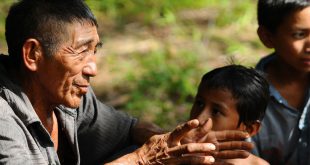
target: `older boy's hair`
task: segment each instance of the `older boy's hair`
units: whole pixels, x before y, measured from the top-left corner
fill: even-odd
[[[202,78],[201,82],[199,86],[199,91],[209,90],[211,89],[228,90],[232,94],[234,99],[236,99],[237,103],[237,110],[240,116],[238,126],[242,123],[246,124],[250,124],[258,120],[262,120],[264,116],[265,112],[269,99],[269,85],[267,81],[262,73],[252,68],[248,68],[240,65],[229,65],[223,67],[217,68],[205,74]]]
[[[67,25],[71,23],[78,22],[83,23],[85,21],[97,26],[97,22],[94,16],[91,11],[88,7],[83,0],[21,0],[11,6],[6,21],[5,34],[7,42],[9,55],[10,59],[14,61],[15,64],[19,65],[22,61],[21,56],[22,47],[24,43],[27,39],[32,38],[37,39],[41,43],[44,52],[46,56],[50,56],[55,53],[60,43],[64,40],[68,38],[67,29]]]
[[[310,1],[308,0],[260,0],[258,1],[257,10],[257,18],[259,26],[262,26],[272,33],[275,33],[277,29],[281,24],[285,18],[293,12],[297,10],[300,10],[306,7],[310,6]]]

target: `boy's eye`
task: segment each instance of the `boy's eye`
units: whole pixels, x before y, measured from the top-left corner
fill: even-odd
[[[306,33],[302,31],[297,31],[293,33],[293,37],[296,39],[302,39],[306,37]]]
[[[217,108],[212,108],[212,116],[215,116],[220,114],[220,110]]]
[[[196,104],[196,106],[200,109],[204,108],[205,105],[203,101],[199,100],[197,100],[195,104]]]

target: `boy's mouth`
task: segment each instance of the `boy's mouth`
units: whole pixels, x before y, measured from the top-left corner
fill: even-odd
[[[302,58],[301,60],[303,64],[310,66],[310,58]]]

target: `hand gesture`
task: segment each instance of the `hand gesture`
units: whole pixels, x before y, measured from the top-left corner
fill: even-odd
[[[149,165],[158,165],[163,164],[167,165],[188,164],[212,164],[215,160],[209,153],[216,149],[215,145],[211,143],[193,143],[181,144],[182,138],[191,130],[199,126],[199,120],[191,120],[186,123],[179,126],[173,131],[165,134],[152,136],[149,141],[148,141],[140,148],[136,152],[139,158],[138,164]],[[197,154],[195,153],[205,153],[203,154]]]
[[[209,119],[208,121],[195,128],[191,130],[184,136],[182,140],[182,144],[193,143],[211,143],[215,144],[216,148],[216,151],[212,152],[212,156],[213,155],[215,159],[229,159],[242,158],[246,158],[250,155],[248,151],[252,150],[254,146],[252,143],[244,141],[245,139],[249,137],[248,133],[241,131],[232,130],[216,131],[211,131],[212,125],[212,119]]]

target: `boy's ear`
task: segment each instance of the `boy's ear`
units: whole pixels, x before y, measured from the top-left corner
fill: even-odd
[[[259,132],[261,124],[259,120],[256,120],[256,121],[249,125],[247,125],[246,124],[245,129],[249,134],[250,136],[254,136],[255,135]]]
[[[32,39],[27,39],[24,43],[22,49],[22,55],[25,66],[27,68],[32,71],[36,71],[37,70],[39,61],[42,55],[42,51],[40,43],[38,40],[31,38]]]
[[[263,26],[259,26],[257,30],[257,33],[262,43],[268,48],[272,48],[274,47],[272,39],[272,33],[269,31],[264,27]]]

